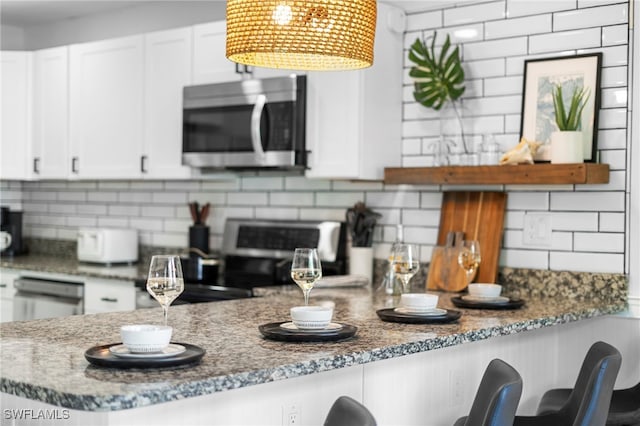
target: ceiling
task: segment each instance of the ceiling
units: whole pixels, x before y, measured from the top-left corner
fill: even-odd
[[[25,27],[39,25],[96,14],[156,3],[182,3],[175,0],[165,0],[159,1],[149,0],[127,1],[122,0],[100,1],[85,0],[65,1],[50,0],[46,1],[40,0],[1,0],[0,5],[0,21],[2,25]],[[442,5],[446,1],[422,0],[384,0],[385,3],[392,3],[409,12],[432,9],[438,5]],[[224,0],[207,0],[212,1],[224,2]]]

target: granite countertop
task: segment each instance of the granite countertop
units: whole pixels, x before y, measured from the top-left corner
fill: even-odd
[[[417,325],[382,322],[376,315],[377,309],[394,305],[398,301],[388,297],[374,297],[368,289],[317,289],[312,292],[313,303],[330,300],[335,303],[334,321],[355,325],[359,330],[354,338],[340,342],[324,343],[289,343],[265,340],[258,331],[258,324],[289,320],[289,307],[302,301],[300,292],[288,292],[257,298],[171,307],[168,320],[174,328],[173,341],[195,344],[207,351],[200,365],[177,369],[133,370],[104,369],[90,365],[84,358],[84,352],[92,346],[119,342],[119,326],[129,323],[160,323],[162,314],[159,307],[126,312],[77,316],[53,319],[0,324],[1,391],[68,408],[92,411],[122,410],[239,388],[422,352],[618,312],[626,308],[624,299],[611,300],[567,298],[528,298],[524,307],[517,310],[494,311],[460,309],[463,313],[458,323],[438,325]],[[439,307],[454,309],[450,293],[440,293]]]
[[[146,278],[148,271],[148,263],[144,262],[138,262],[132,265],[104,265],[79,262],[76,258],[72,258],[46,255],[36,255],[32,254],[27,256],[5,257],[0,258],[0,267],[14,269],[47,273],[53,273],[78,276],[102,278],[125,280],[133,280],[141,278]]]

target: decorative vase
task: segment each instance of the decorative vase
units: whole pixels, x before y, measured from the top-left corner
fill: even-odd
[[[551,134],[551,163],[555,164],[566,163],[581,163],[584,161],[583,150],[583,132],[579,131],[556,131]]]
[[[349,252],[349,274],[354,275],[359,275],[367,277],[370,283],[372,282],[373,268],[373,247],[350,247]]]
[[[459,100],[454,101],[447,101],[439,111],[439,116],[440,138],[443,145],[443,150],[449,154],[449,165],[461,165],[461,157],[469,152],[470,150],[465,132],[463,119],[466,114],[464,104]]]

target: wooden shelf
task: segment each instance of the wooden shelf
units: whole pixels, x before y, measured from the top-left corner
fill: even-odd
[[[389,184],[536,184],[604,184],[609,182],[609,165],[596,163],[554,164],[544,163],[542,164],[534,164],[483,166],[455,166],[433,167],[385,168],[384,183]]]

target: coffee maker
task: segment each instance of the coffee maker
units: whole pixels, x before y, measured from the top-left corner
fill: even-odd
[[[0,207],[0,254],[4,256],[13,256],[26,253],[26,248],[23,243],[22,232],[22,211],[12,211],[7,207]]]

